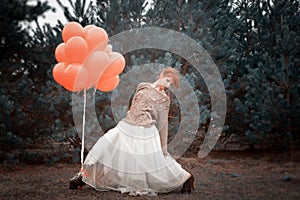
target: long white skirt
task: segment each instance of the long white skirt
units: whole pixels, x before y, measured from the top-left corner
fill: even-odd
[[[154,125],[149,128],[131,125],[121,120],[115,128],[111,129],[99,139],[86,157],[83,167],[83,181],[89,185],[100,191],[115,190],[132,195],[154,195],[171,191],[177,189],[186,181],[191,175],[187,172],[169,155],[165,157],[162,152],[160,138],[158,130]]]

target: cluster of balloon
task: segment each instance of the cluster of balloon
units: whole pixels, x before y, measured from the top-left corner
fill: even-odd
[[[112,51],[111,45],[108,45],[108,36],[105,30],[94,25],[89,25],[82,27],[78,22],[69,22],[64,27],[62,31],[62,36],[63,42],[58,45],[55,50],[55,57],[58,63],[54,67],[52,73],[55,81],[61,85],[69,91],[76,92],[94,87],[103,92],[109,92],[116,88],[119,82],[119,74],[125,69],[125,59],[120,53]]]

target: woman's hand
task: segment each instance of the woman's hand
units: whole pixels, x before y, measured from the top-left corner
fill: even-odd
[[[162,148],[162,150],[164,157],[167,157],[168,156],[167,147],[163,147],[165,148]]]

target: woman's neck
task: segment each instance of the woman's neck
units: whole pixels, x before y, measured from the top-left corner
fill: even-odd
[[[164,89],[164,87],[156,82],[155,82],[150,85],[158,91],[162,92]]]

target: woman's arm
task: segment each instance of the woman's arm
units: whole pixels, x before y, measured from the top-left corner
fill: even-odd
[[[164,110],[159,110],[157,111],[158,113],[157,126],[160,136],[161,145],[162,151],[165,157],[168,153],[167,149],[168,135],[168,111]]]
[[[160,132],[160,136],[162,151],[165,157],[168,153],[167,147],[168,137],[168,123],[166,123]]]

